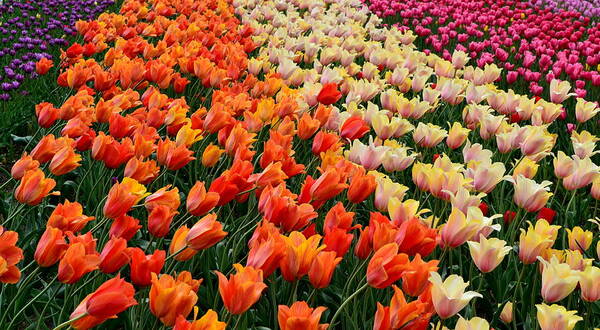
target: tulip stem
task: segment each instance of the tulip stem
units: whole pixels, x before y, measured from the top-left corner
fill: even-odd
[[[182,252],[187,248],[187,245],[184,246],[174,253],[169,255],[165,260],[166,261],[167,261],[172,258],[176,256]]]
[[[341,313],[347,304],[355,297],[365,289],[366,289],[368,285],[368,281],[345,300],[344,301],[337,310],[332,319],[330,325],[333,328],[335,326],[335,322],[340,313]]]
[[[58,273],[51,281],[47,283],[45,287],[33,298],[22,308],[14,315],[13,320],[8,326],[7,329],[10,329],[14,323],[20,315],[22,313],[26,310],[25,309],[35,302],[40,296],[44,294],[57,279],[58,277]]]
[[[58,330],[63,328],[69,325],[70,325],[70,323],[74,322],[88,315],[86,314],[88,313],[84,313],[80,315],[73,319],[70,319],[60,324],[52,330]]]

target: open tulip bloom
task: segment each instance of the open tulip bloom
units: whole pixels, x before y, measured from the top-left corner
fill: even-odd
[[[6,328],[215,329],[449,329],[534,329],[589,329],[600,323],[596,302],[600,299],[600,243],[596,237],[600,223],[599,92],[600,32],[593,0],[570,1],[342,0],[128,0],[116,1],[36,0],[0,3],[0,110],[5,128],[0,130],[2,170],[0,225],[0,323]]]

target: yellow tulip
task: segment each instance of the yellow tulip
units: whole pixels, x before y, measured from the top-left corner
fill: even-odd
[[[525,177],[529,179],[533,179],[537,172],[539,167],[539,165],[528,157],[524,157],[516,166],[513,171],[513,177],[515,177],[519,175],[523,175]]]
[[[470,301],[472,299],[476,297],[482,297],[482,295],[473,291],[464,292],[469,283],[470,282],[464,282],[463,278],[457,275],[451,275],[443,281],[437,272],[430,272],[430,276],[429,281],[432,285],[431,290],[432,301],[436,312],[441,319],[446,319],[454,315],[464,308]]]
[[[594,266],[590,266],[580,273],[579,283],[581,288],[581,296],[583,300],[590,302],[594,302],[600,299],[600,268]]]
[[[536,304],[537,312],[537,317],[541,330],[572,330],[579,321],[584,319],[581,317],[577,316],[577,311],[567,311],[565,307],[555,304],[551,305],[541,304]]]
[[[513,248],[506,246],[506,241],[495,238],[487,239],[482,235],[480,235],[479,242],[471,241],[467,241],[472,259],[479,270],[483,273],[487,273],[492,271],[501,263],[504,258]]]
[[[575,288],[579,280],[579,271],[573,270],[567,263],[560,263],[556,257],[552,257],[549,262],[538,256],[538,260],[543,264],[541,294],[545,301],[550,303],[559,301],[568,296]]]
[[[477,317],[475,317],[469,320],[463,319],[465,318],[460,317],[456,324],[455,329],[456,330],[489,330],[490,326],[488,322],[484,319]]]
[[[509,324],[507,323],[511,323],[513,319],[513,303],[509,301],[504,306],[500,314],[500,317],[503,322]]]
[[[593,102],[587,101],[581,98],[577,98],[577,101],[575,110],[576,118],[579,123],[583,123],[589,120],[595,116],[600,111],[600,107],[599,107]]]
[[[593,238],[593,232],[585,230],[578,226],[575,226],[572,230],[567,228],[569,247],[572,250],[578,250],[584,252],[591,246]]]
[[[458,122],[454,122],[450,128],[446,142],[449,148],[455,149],[461,146],[466,140],[470,131],[470,129],[462,127],[462,125]]]
[[[535,262],[538,256],[540,256],[554,244],[559,226],[550,226],[547,221],[543,219],[539,219],[536,223],[535,228],[530,222],[527,231],[522,228],[519,241],[519,259],[525,264],[530,264]]]

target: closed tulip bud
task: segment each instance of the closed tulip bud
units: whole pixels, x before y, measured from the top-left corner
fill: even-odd
[[[127,240],[120,238],[116,237],[112,237],[105,245],[100,255],[101,260],[99,266],[100,270],[104,273],[113,273],[120,269],[129,262],[130,258],[130,250],[127,246]]]
[[[374,288],[381,289],[388,287],[400,279],[405,271],[410,270],[409,256],[403,253],[398,254],[398,245],[395,243],[390,243],[383,246],[377,250],[369,262],[367,269],[367,283]]]
[[[71,320],[78,319],[70,324],[74,329],[88,329],[104,322],[105,320],[118,317],[116,315],[124,311],[128,308],[137,304],[137,302],[134,297],[135,291],[133,286],[118,275],[117,276],[105,282],[95,291],[84,298],[70,316]]]
[[[192,157],[193,151],[189,150],[187,146],[183,144],[181,145],[177,145],[176,142],[172,141],[167,138],[165,141],[161,140],[158,142],[157,155],[157,162],[162,165],[166,166],[168,169],[174,171],[180,169],[186,165],[191,161],[195,159],[195,157]]]
[[[47,102],[43,102],[35,106],[35,112],[37,117],[37,121],[39,126],[45,128],[49,128],[55,123],[59,116],[59,109],[55,108],[52,104]]]
[[[131,257],[130,262],[131,274],[130,276],[133,283],[140,286],[149,286],[152,282],[151,274],[154,273],[159,274],[163,267],[164,266],[166,253],[162,250],[155,250],[152,255],[145,255],[144,251],[139,248],[131,248]]]
[[[440,232],[441,236],[441,245],[444,246],[454,248],[461,245],[467,241],[479,238],[478,233],[485,231],[489,228],[494,228],[491,224],[493,218],[501,216],[499,215],[495,215],[490,218],[484,217],[480,207],[471,206],[473,207],[469,207],[466,214],[461,211],[457,208],[453,208],[447,222],[443,226]]]
[[[201,250],[209,248],[221,241],[229,233],[222,231],[222,224],[217,221],[217,216],[214,212],[205,216],[201,219],[191,228],[186,237],[186,244],[192,249],[197,250]]]
[[[187,247],[186,240],[187,235],[189,232],[189,228],[184,225],[178,229],[174,234],[169,247],[169,254],[173,255],[179,251],[182,251],[173,257],[176,261],[185,261],[191,259],[195,254],[196,256],[197,251]]]
[[[306,140],[313,136],[321,126],[320,122],[317,118],[312,118],[308,112],[305,112],[298,121],[298,137],[302,140]]]
[[[505,241],[495,238],[487,239],[482,235],[480,235],[479,242],[471,241],[468,242],[470,252],[474,262],[478,269],[483,273],[487,273],[492,271],[501,263],[504,258],[513,248],[507,246]]]
[[[63,283],[68,284],[76,283],[82,276],[94,270],[98,269],[100,262],[100,257],[97,252],[89,253],[86,250],[84,243],[74,243],[69,246],[60,261],[58,271],[58,280]]]
[[[19,160],[15,162],[11,169],[11,176],[16,180],[20,180],[24,176],[26,172],[31,170],[35,170],[39,168],[40,164],[37,160],[35,160],[30,156],[25,153]]]
[[[225,151],[226,150],[221,149],[217,146],[213,144],[209,144],[205,149],[202,155],[202,162],[203,166],[208,167],[213,167],[219,160],[221,156]]]
[[[446,139],[446,143],[450,149],[456,149],[460,147],[466,140],[470,131],[470,129],[462,127],[459,122],[454,122],[448,132],[448,136]]]
[[[536,219],[544,219],[550,224],[552,224],[553,220],[556,215],[556,211],[553,210],[549,208],[543,207],[543,208],[539,210],[537,216],[536,214]]]
[[[537,319],[540,326],[541,330],[554,330],[558,329],[563,330],[572,330],[579,321],[583,320],[583,318],[577,315],[577,311],[567,311],[565,307],[555,304],[551,305],[541,304],[536,304],[537,312]]]
[[[336,251],[321,251],[315,258],[312,263],[311,267],[308,273],[310,283],[317,289],[324,288],[328,286],[331,280],[334,271],[337,265],[341,262],[342,258],[337,256]]]
[[[67,200],[63,203],[59,203],[52,212],[47,222],[46,226],[57,228],[63,231],[79,232],[85,227],[88,222],[94,220],[94,217],[89,217],[83,214],[83,208],[81,204],[77,202],[70,202]]]
[[[553,194],[549,192],[549,187],[552,183],[549,181],[544,181],[539,184],[536,182],[521,175],[519,175],[514,178],[510,177],[506,178],[509,182],[512,182],[515,190],[513,197],[515,204],[529,212],[537,212],[545,206],[548,200]]]
[[[484,319],[477,317],[475,317],[469,320],[467,320],[459,316],[459,320],[457,322],[454,330],[489,330],[490,326],[488,322]]]
[[[581,289],[581,295],[582,299],[588,302],[594,302],[600,299],[600,268],[593,266],[589,266],[584,269],[580,274],[579,282]]]
[[[247,265],[263,271],[264,277],[268,277],[279,267],[281,260],[284,256],[285,252],[285,245],[278,232],[275,234],[266,234],[270,236],[264,239],[251,241],[250,245],[250,251],[248,252]]]
[[[537,163],[527,157],[524,157],[515,167],[513,171],[513,177],[518,177],[516,176],[521,175],[526,178],[531,179],[535,176],[538,170],[539,166]]]
[[[219,271],[215,271],[219,281],[219,292],[224,305],[229,312],[236,315],[242,314],[258,301],[263,290],[268,287],[263,282],[263,276],[262,271],[249,266],[245,267],[239,264],[233,265],[237,273],[229,275],[229,279]]]
[[[225,330],[227,325],[226,323],[218,320],[218,314],[210,308],[200,319],[196,319],[198,311],[198,307],[196,305],[194,308],[194,320],[191,322],[187,321],[183,316],[179,315],[174,326],[173,330]]]
[[[15,197],[20,203],[32,206],[38,205],[48,194],[57,194],[49,192],[56,186],[55,180],[47,178],[42,170],[38,168],[38,169],[27,171],[21,179],[20,183],[15,190],[14,195]]]
[[[149,295],[149,304],[151,312],[166,326],[173,326],[176,320],[179,316],[186,317],[192,310],[198,299],[196,292],[199,284],[197,280],[194,287],[187,282],[176,279],[169,275],[164,274],[159,277],[154,273],[152,273],[152,284]]]
[[[509,301],[504,306],[500,314],[500,318],[504,323],[508,324],[512,322],[513,318],[513,303]]]
[[[569,249],[574,250],[578,250],[583,253],[591,246],[593,239],[593,234],[591,231],[583,230],[581,227],[577,226],[572,229],[572,230],[567,228],[566,230],[568,234]]]
[[[136,181],[136,180],[126,177],[121,182],[113,185],[110,190],[103,208],[103,213],[107,218],[115,219],[124,215],[135,205],[142,199],[150,194],[146,192],[146,187]]]
[[[436,272],[431,272],[429,280],[432,283],[431,292],[432,301],[436,312],[441,319],[446,319],[456,314],[466,306],[473,298],[478,297],[482,298],[482,295],[473,291],[464,292],[469,283],[463,281],[462,277],[452,274],[442,282],[441,276]]]
[[[277,317],[279,326],[281,330],[299,330],[304,329],[309,330],[319,330],[326,329],[327,325],[319,323],[322,313],[328,308],[324,307],[310,308],[308,304],[304,301],[295,301],[291,307],[279,304]]]
[[[567,263],[560,263],[556,257],[552,257],[549,262],[538,256],[538,260],[543,264],[542,279],[542,285],[541,292],[542,296],[546,302],[556,302],[561,300],[570,294],[575,288],[579,280],[579,271],[573,270],[571,268]]]
[[[63,232],[59,229],[48,226],[38,242],[34,256],[34,258],[40,267],[48,267],[53,265],[61,259],[65,252],[68,246],[65,240]]]

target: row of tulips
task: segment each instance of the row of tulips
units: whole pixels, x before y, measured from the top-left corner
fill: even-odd
[[[227,1],[161,0],[145,2],[124,1],[120,14],[102,14],[96,21],[76,23],[85,45],[73,44],[62,56],[57,82],[69,95],[62,104],[39,103],[35,108],[39,131],[34,138],[36,145],[13,166],[14,198],[3,226],[1,255],[7,266],[1,281],[17,285],[3,287],[3,320],[9,328],[31,323],[88,328],[104,323],[123,328],[154,328],[159,323],[179,329],[273,327],[292,329],[342,328],[423,329],[438,323],[459,329],[500,327],[510,323],[519,328],[568,329],[600,320],[592,305],[600,298],[599,270],[589,256],[595,238],[584,219],[595,217],[600,197],[600,168],[594,164],[596,136],[589,133],[599,106],[572,94],[569,82],[552,81],[549,101],[503,91],[491,84],[502,74],[496,66],[468,67],[468,54],[456,50],[450,61],[415,50],[412,33],[386,28],[357,1]]]
[[[468,1],[457,0],[431,1],[414,0],[410,1],[381,0],[365,1],[373,12],[385,19],[386,23],[393,24],[403,31],[410,29],[419,37],[418,44],[450,61],[454,50],[464,51],[481,67],[491,64],[495,64],[505,69],[505,73],[502,77],[502,84],[517,90],[541,96],[553,79],[567,80],[576,85],[578,95],[582,97],[600,87],[600,75],[598,67],[600,63],[600,29],[595,21],[577,12],[560,9],[556,11],[524,2],[511,0],[493,1],[488,0]],[[596,92],[589,96],[593,99],[599,99]]]

